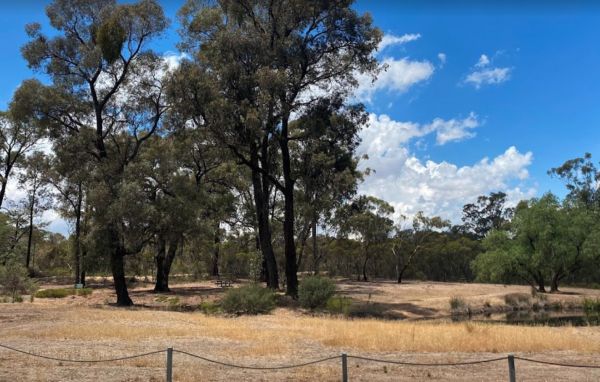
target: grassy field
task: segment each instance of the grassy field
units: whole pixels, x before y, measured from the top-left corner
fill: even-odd
[[[493,358],[512,352],[538,359],[600,365],[600,327],[536,327],[475,323],[452,323],[366,319],[348,319],[309,314],[298,309],[280,308],[270,315],[239,317],[208,316],[198,312],[181,312],[154,310],[176,297],[179,304],[191,304],[218,298],[221,291],[209,283],[177,285],[167,299],[158,297],[142,286],[132,291],[133,298],[140,306],[130,309],[120,309],[107,304],[113,298],[110,289],[97,289],[89,296],[71,296],[61,299],[41,299],[20,304],[0,304],[0,343],[41,354],[69,358],[108,358],[163,349],[169,347],[239,364],[264,366],[293,363],[346,353],[389,359],[422,362],[443,362]],[[448,311],[450,297],[459,296],[472,304],[501,302],[505,293],[524,293],[524,287],[428,283],[411,283],[399,286],[391,283],[367,283],[341,282],[339,288],[341,292],[356,299],[391,305],[389,309],[408,317],[445,315]],[[0,381],[30,380],[35,381],[99,380],[122,381],[164,381],[164,354],[106,364],[70,364],[34,358],[0,349]],[[340,372],[339,360],[305,368],[267,372],[226,368],[176,354],[174,363],[175,381],[278,380],[339,380]],[[470,366],[435,368],[393,366],[350,360],[350,380],[379,381],[414,380],[494,381],[506,379],[506,362]],[[600,379],[600,370],[563,368],[517,363],[519,380],[554,380],[595,381]],[[565,294],[549,296],[571,304],[585,296],[597,296],[599,292],[579,289],[565,290]]]

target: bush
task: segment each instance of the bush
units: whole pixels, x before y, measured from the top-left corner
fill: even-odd
[[[222,309],[227,313],[234,314],[256,314],[267,313],[273,310],[276,304],[276,296],[274,292],[269,289],[264,288],[256,284],[249,285],[230,289],[226,292],[221,304]]]
[[[519,308],[523,307],[528,308],[531,306],[531,296],[525,293],[510,293],[512,294],[507,294],[504,299],[505,299],[506,304],[512,307]]]
[[[22,302],[23,300],[21,296],[23,294],[34,294],[38,287],[37,284],[34,280],[30,279],[26,268],[20,264],[15,262],[9,262],[4,266],[0,266],[0,293],[11,297],[13,302]]]
[[[208,315],[218,314],[221,310],[221,308],[219,304],[213,301],[204,301],[199,304],[199,309],[204,313]]]
[[[316,276],[311,276],[306,278],[300,283],[298,292],[300,305],[305,308],[312,310],[325,307],[328,301],[335,294],[335,285],[333,281],[327,278]]]
[[[38,291],[35,295],[36,298],[64,298],[68,296],[75,295],[87,296],[91,294],[93,290],[90,288],[83,288],[79,289],[73,288],[54,288],[52,289],[46,289]]]
[[[351,313],[352,302],[351,298],[347,297],[333,296],[327,300],[326,306],[326,310],[332,313],[337,314],[341,314],[347,316]]]
[[[453,311],[461,311],[466,309],[468,305],[467,304],[464,299],[463,299],[459,297],[452,297],[450,300],[450,309]]]

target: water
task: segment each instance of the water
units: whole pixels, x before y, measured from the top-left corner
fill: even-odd
[[[454,316],[450,319],[454,322],[470,321],[475,322],[483,322],[522,325],[539,326],[543,325],[550,326],[600,326],[600,316],[596,315],[587,315],[582,311],[531,311],[525,310],[523,311],[514,311],[505,313],[483,314],[467,316]]]

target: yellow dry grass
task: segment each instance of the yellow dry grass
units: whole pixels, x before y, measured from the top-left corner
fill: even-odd
[[[367,319],[350,320],[339,318],[301,316],[280,309],[273,315],[230,318],[193,313],[81,308],[72,307],[68,309],[49,309],[44,319],[39,324],[39,330],[31,330],[30,326],[17,326],[6,332],[0,328],[0,335],[4,338],[29,338],[39,340],[126,342],[165,343],[180,339],[209,338],[215,341],[229,343],[237,355],[265,355],[292,352],[297,343],[303,343],[333,350],[345,349],[361,352],[534,352],[559,350],[583,353],[600,353],[599,328],[551,327],[536,327],[475,323],[404,322]],[[218,353],[227,354],[227,347],[223,347]]]

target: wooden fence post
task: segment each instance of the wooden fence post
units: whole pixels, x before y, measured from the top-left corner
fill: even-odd
[[[509,376],[509,382],[516,382],[516,371],[515,367],[514,356],[513,354],[509,354],[508,356]]]
[[[172,382],[172,378],[173,358],[173,349],[174,348],[170,347],[167,350],[166,371],[166,382]]]
[[[347,359],[347,355],[346,353],[342,353],[341,357],[342,363],[342,382],[348,382],[348,374]]]

